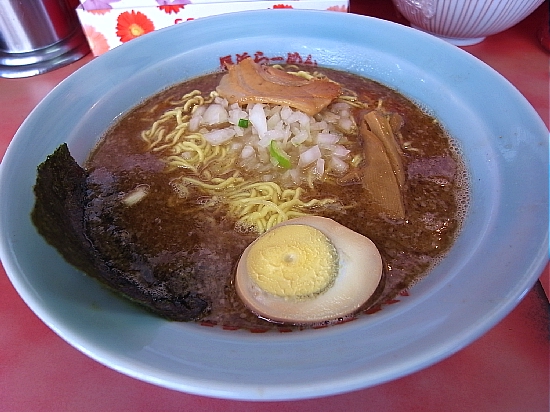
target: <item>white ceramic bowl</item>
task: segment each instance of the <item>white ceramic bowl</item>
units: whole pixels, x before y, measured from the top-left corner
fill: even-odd
[[[176,390],[216,397],[263,400],[293,399],[328,395],[371,386],[409,374],[451,355],[484,333],[510,312],[539,277],[548,256],[548,131],[529,103],[500,75],[467,53],[423,32],[385,21],[344,13],[287,10],[268,10],[205,18],[161,30],[131,41],[91,61],[61,83],[31,112],[10,144],[0,169],[0,257],[11,281],[25,302],[44,322],[70,344],[105,365],[139,379]],[[73,269],[38,235],[29,218],[34,201],[32,189],[38,165],[64,141],[81,162],[115,118],[146,97],[183,79],[220,68],[220,60],[245,53],[255,56],[301,59],[367,76],[394,87],[429,109],[460,143],[472,177],[471,207],[462,232],[445,260],[410,291],[411,295],[375,314],[348,323],[324,329],[299,332],[256,334],[205,327],[194,323],[169,322],[143,311],[110,293],[97,282]]]
[[[504,31],[521,21],[542,4],[544,0],[393,0],[394,4],[401,14],[410,22],[411,26],[442,38],[456,45],[463,46],[476,44],[482,41],[488,36]]]

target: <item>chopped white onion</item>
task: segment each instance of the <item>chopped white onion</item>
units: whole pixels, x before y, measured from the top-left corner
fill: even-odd
[[[241,158],[245,159],[250,157],[254,155],[255,151],[253,147],[249,145],[245,145],[242,150],[241,153]]]
[[[193,116],[199,116],[199,117],[203,115],[207,108],[207,106],[197,106],[193,113]]]
[[[252,124],[256,130],[261,140],[267,131],[267,123],[264,110],[262,104],[257,103],[253,105],[251,110],[249,112],[249,119]]]
[[[334,145],[328,148],[331,152],[333,156],[339,157],[342,158],[347,156],[351,151],[343,146],[341,145]]]
[[[230,128],[224,129],[216,129],[209,132],[203,134],[205,140],[214,146],[220,145],[226,142],[236,135],[234,129]]]
[[[300,182],[300,171],[297,169],[291,169],[289,172],[290,175],[292,179],[295,184],[299,184]]]
[[[338,125],[343,131],[347,132],[351,132],[353,128],[354,124],[353,120],[349,117],[343,117],[338,120]]]
[[[321,153],[320,149],[318,145],[315,145],[300,154],[299,159],[298,166],[303,168],[309,165],[314,162],[318,159],[321,158]]]
[[[206,125],[211,125],[223,123],[228,121],[228,114],[224,107],[220,104],[216,104],[214,103],[207,107],[202,117],[201,124]]]
[[[280,116],[278,112],[269,117],[267,121],[268,130],[269,129],[282,129],[283,123]]]
[[[280,141],[284,139],[286,134],[283,130],[269,130],[265,132],[263,139],[269,139],[269,141],[274,140]]]
[[[230,148],[231,152],[232,151],[240,152],[243,146],[242,143],[234,141],[231,145]]]
[[[191,132],[195,132],[198,130],[200,123],[202,119],[202,116],[194,116],[190,119],[188,129]]]
[[[122,198],[122,202],[127,206],[132,206],[141,201],[149,192],[150,186],[146,184],[140,184]]]
[[[323,118],[326,122],[332,123],[336,123],[340,118],[340,116],[330,111],[326,111],[324,115]]]
[[[217,96],[216,98],[215,96],[214,103],[215,103],[220,105],[226,109],[228,108],[228,101],[224,98]]]
[[[302,144],[304,142],[309,138],[309,134],[304,130],[300,131],[295,135],[295,136],[290,139],[293,144],[298,145]]]
[[[337,157],[332,157],[330,160],[330,167],[335,171],[338,173],[345,173],[349,168],[349,166],[346,162],[341,159]]]
[[[286,121],[288,121],[288,118],[292,115],[293,111],[289,106],[283,106],[281,109],[280,114],[281,118]]]
[[[328,133],[319,133],[317,136],[317,143],[322,146],[334,145],[335,144],[339,141],[340,137],[339,135]]]
[[[311,130],[316,130],[320,131],[325,129],[329,126],[328,125],[326,121],[320,121],[314,123],[310,125]]]
[[[194,111],[190,120],[189,125],[189,131],[194,132],[198,131],[200,125],[202,121],[202,116],[206,110],[206,106],[198,106]]]
[[[339,113],[344,110],[349,110],[350,107],[348,103],[344,102],[338,102],[331,105],[331,111],[334,112]]]
[[[238,125],[240,119],[248,119],[248,114],[247,112],[242,110],[238,107],[237,108],[231,107],[228,113],[228,120],[231,124],[236,125]]]
[[[271,141],[272,140],[268,137],[263,137],[265,138],[262,138],[257,141],[257,145],[262,148],[265,149],[270,145]]]
[[[216,97],[212,104],[196,107],[189,121],[188,131],[201,133],[210,144],[215,146],[224,144],[230,150],[239,154],[241,167],[258,174],[268,180],[278,177],[287,182],[299,185],[308,179],[304,172],[306,168],[312,172],[315,179],[321,179],[328,170],[340,174],[345,173],[349,168],[349,151],[342,143],[347,140],[345,133],[350,132],[357,127],[351,115],[351,106],[343,101],[330,105],[328,109],[313,117],[291,107],[268,104],[252,103],[242,107],[236,103],[229,105],[226,99]],[[299,159],[295,168],[282,171],[277,162],[270,154],[269,144],[273,141],[277,141],[279,145],[292,159]],[[249,120],[249,127],[238,126],[241,119]],[[194,156],[190,151],[182,154],[184,158]],[[225,123],[229,123],[228,127],[222,129],[218,128]]]
[[[300,123],[301,126],[309,125],[310,121],[310,120],[309,116],[304,113],[299,111],[294,111],[291,116],[287,119],[286,120],[288,123],[292,123],[296,122]]]
[[[315,167],[314,172],[317,176],[322,177],[324,173],[325,167],[325,160],[322,158],[318,158],[320,159],[317,159]]]
[[[240,127],[234,124],[233,129],[235,131],[235,135],[240,137],[244,136],[244,128]]]

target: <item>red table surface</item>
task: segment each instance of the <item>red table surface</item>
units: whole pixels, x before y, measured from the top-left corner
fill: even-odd
[[[482,337],[452,356],[428,368],[397,380],[374,387],[329,397],[289,402],[247,402],[208,398],[177,392],[139,381],[116,372],[90,359],[66,343],[40,321],[17,295],[3,270],[0,266],[0,288],[2,292],[0,303],[0,411],[226,411],[394,411],[514,411],[549,412],[549,322],[547,297],[549,272],[547,267],[540,280],[512,312]],[[521,23],[502,33],[490,37],[480,44],[463,48],[497,70],[520,90],[549,126],[549,56],[537,40],[537,29],[547,21],[548,0],[538,10]],[[93,58],[88,56],[78,62],[40,76],[16,80],[0,79],[0,152],[2,156],[18,127],[38,102],[58,83]],[[351,12],[378,17],[407,24],[397,13],[389,0],[351,1]]]

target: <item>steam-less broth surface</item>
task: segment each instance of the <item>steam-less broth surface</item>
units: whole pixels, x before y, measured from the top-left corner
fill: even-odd
[[[88,224],[102,226],[102,230],[93,231],[93,236],[103,237],[97,244],[113,249],[101,251],[108,256],[115,255],[113,250],[122,250],[126,258],[109,263],[141,279],[149,280],[152,289],[157,288],[160,297],[164,283],[175,289],[185,274],[185,288],[191,283],[196,292],[210,302],[211,310],[200,322],[232,328],[259,330],[274,328],[274,324],[259,318],[248,310],[236,295],[232,282],[236,265],[244,249],[257,237],[257,233],[235,230],[235,221],[221,208],[211,206],[213,196],[198,192],[196,196],[183,198],[174,188],[173,181],[190,172],[180,168],[168,171],[161,155],[150,152],[140,134],[186,93],[197,89],[206,94],[216,88],[223,73],[215,73],[179,84],[152,97],[122,117],[105,135],[86,163],[93,189],[98,196],[86,212]],[[444,256],[454,241],[466,208],[467,198],[467,178],[457,148],[438,122],[402,95],[376,82],[347,73],[325,69],[315,69],[357,94],[360,100],[372,102],[374,107],[381,101],[385,111],[399,113],[404,121],[401,129],[406,185],[403,196],[406,213],[405,219],[394,219],[372,210],[360,184],[339,185],[321,182],[304,192],[304,199],[323,198],[337,199],[340,207],[315,209],[315,214],[328,217],[371,239],[380,251],[384,262],[384,283],[362,312],[391,299],[422,277]],[[130,207],[120,207],[120,199],[141,189],[148,194]]]

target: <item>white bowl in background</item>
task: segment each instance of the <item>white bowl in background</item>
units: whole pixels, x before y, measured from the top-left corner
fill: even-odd
[[[324,396],[367,387],[404,376],[439,361],[471,343],[507,315],[534,284],[548,259],[548,132],[539,116],[520,93],[494,70],[462,50],[422,32],[383,20],[343,13],[289,10],[264,10],[209,17],[177,25],[137,38],[91,61],[59,84],[29,115],[11,142],[0,168],[0,256],[8,276],[23,300],[47,325],[74,347],[101,363],[130,376],[175,390],[215,397],[255,400],[293,399]],[[305,60],[369,77],[396,89],[421,104],[440,120],[462,149],[472,178],[470,210],[460,235],[446,258],[398,304],[390,305],[375,314],[329,328],[281,334],[261,334],[166,321],[128,303],[69,265],[38,235],[29,218],[34,202],[33,189],[37,166],[64,141],[81,163],[113,120],[145,98],[177,82],[218,69],[222,60],[245,53],[259,57],[280,57]]]
[[[483,41],[486,37],[508,29],[518,23],[534,11],[545,0],[392,0],[399,12],[410,22],[412,27],[422,30],[446,40],[453,44],[460,46],[474,45]]]

